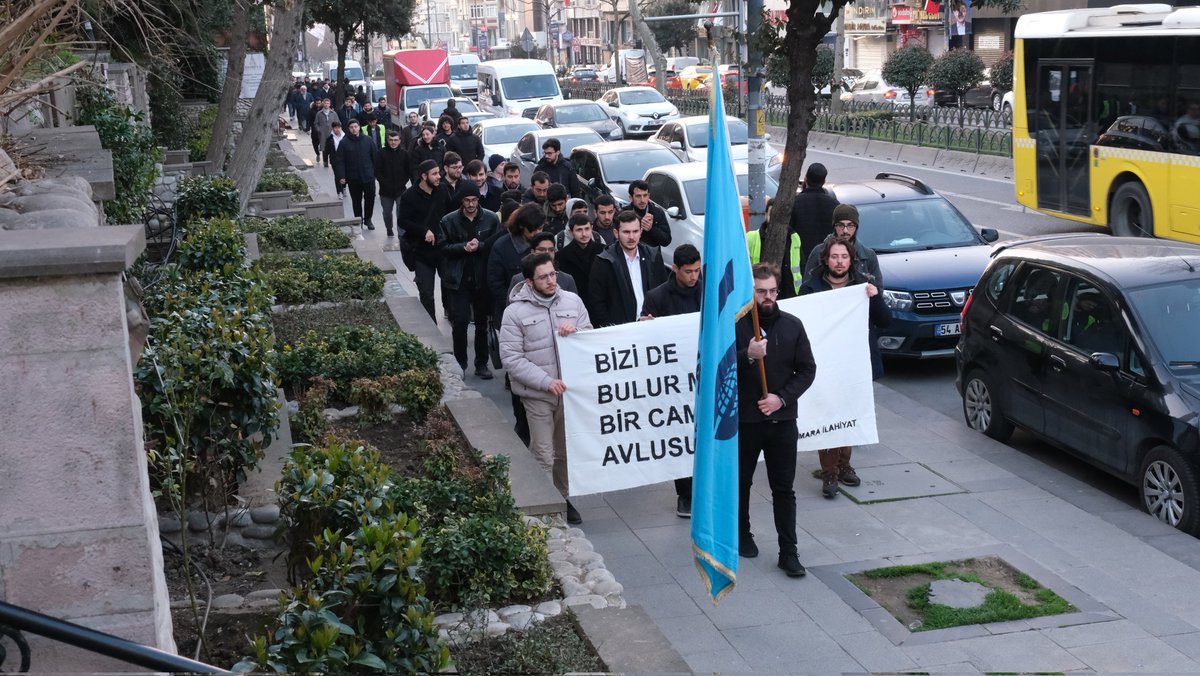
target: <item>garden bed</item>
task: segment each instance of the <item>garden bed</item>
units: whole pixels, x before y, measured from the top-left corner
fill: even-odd
[[[484,674],[527,674],[594,673],[606,671],[605,665],[593,651],[569,615],[564,614],[544,621],[521,633],[513,633],[451,648],[457,673],[465,675]]]
[[[273,322],[278,346],[294,344],[303,338],[310,329],[318,336],[327,336],[340,326],[347,325],[370,327],[382,330],[396,328],[396,321],[385,301],[381,300],[371,301],[351,301],[323,307],[297,307],[274,313]]]
[[[289,216],[269,219],[250,217],[241,219],[240,224],[243,231],[257,233],[260,250],[264,253],[296,253],[335,250],[348,250],[351,256],[353,251],[350,237],[345,231],[328,219],[312,218],[305,216]]]
[[[350,256],[311,255],[293,256],[281,254],[266,254],[259,260],[258,265],[265,275],[278,304],[294,304],[354,300],[371,300],[381,298],[384,285],[384,276],[381,270],[372,263]]]

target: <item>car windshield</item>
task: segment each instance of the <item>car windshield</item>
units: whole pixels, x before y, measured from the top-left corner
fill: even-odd
[[[404,103],[406,108],[417,108],[421,102],[431,99],[440,97],[443,99],[450,97],[451,93],[448,87],[442,86],[417,89],[409,89],[405,91]]]
[[[448,99],[430,100],[429,111],[430,117],[438,116],[447,107]],[[456,109],[460,112],[477,112],[480,110],[473,101],[465,100],[455,99],[455,103]]]
[[[705,215],[705,206],[707,182],[706,178],[695,179],[684,183],[684,189],[687,195],[688,202],[692,215]],[[739,195],[748,195],[748,174],[739,172],[736,176]],[[766,175],[766,194],[775,194],[778,189],[778,183],[771,177]]]
[[[508,124],[488,127],[484,129],[482,141],[486,144],[501,144],[516,143],[526,132],[539,128],[536,124],[529,120],[527,124]]]
[[[1193,278],[1161,285],[1134,289],[1126,292],[1130,302],[1163,359],[1171,370],[1200,377],[1200,345],[1195,338],[1200,332],[1200,279]],[[1176,259],[1172,262],[1182,267],[1183,263]]]
[[[706,148],[708,143],[709,124],[704,122],[687,126],[687,131],[689,146],[696,148]],[[748,130],[746,123],[740,120],[727,120],[727,129],[731,145],[742,145],[747,144]]]
[[[602,167],[604,178],[607,183],[628,183],[642,178],[649,169],[669,164],[676,164],[680,162],[679,158],[668,148],[659,148],[640,150],[631,152],[605,153],[600,156],[600,163]]]
[[[352,82],[357,81],[365,80],[361,67],[356,67],[346,66],[344,72],[344,78]]]
[[[879,253],[970,246],[980,244],[980,238],[972,226],[949,202],[939,198],[875,203],[859,206],[860,224],[856,237],[863,244]]]
[[[544,97],[554,97],[560,94],[555,77],[549,73],[539,75],[530,75],[506,77],[501,80],[501,84],[505,97],[509,99],[526,99]]]
[[[449,75],[452,80],[474,80],[477,76],[477,64],[458,64],[450,65],[449,70]]]
[[[561,107],[556,110],[557,123],[568,124],[608,120],[608,116],[602,108],[596,104],[581,104]]]
[[[654,89],[639,89],[619,93],[620,104],[627,105],[648,104],[665,102],[665,98]]]
[[[592,143],[603,142],[604,139],[596,132],[579,133],[564,135],[547,134],[542,136],[537,142],[538,152],[538,157],[541,157],[541,143],[549,138],[557,138],[561,145],[561,154],[566,157],[569,157],[572,151],[578,146]]]

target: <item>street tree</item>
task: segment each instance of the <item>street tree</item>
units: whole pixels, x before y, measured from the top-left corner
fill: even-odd
[[[960,125],[964,124],[963,106],[966,92],[975,87],[984,79],[984,65],[981,58],[975,52],[968,49],[956,49],[945,52],[935,59],[928,70],[927,77],[929,85],[938,90],[954,93],[958,104]]]
[[[1014,68],[1013,61],[1014,57],[1012,51],[1005,51],[992,65],[990,71],[990,81],[993,86],[1004,91],[1011,91],[1013,86],[1013,72]]]
[[[383,3],[372,0],[310,0],[304,19],[304,27],[308,28],[318,23],[325,25],[337,52],[337,70],[334,91],[334,108],[340,108],[345,98],[345,93],[342,85],[345,78],[345,62],[350,45],[362,36],[381,35],[390,38],[399,38],[410,33],[415,0],[389,0]]]
[[[219,170],[223,167],[231,134],[233,117],[236,111],[243,78],[249,28],[250,0],[233,0],[233,10],[230,29],[230,34],[233,38],[229,49],[225,81],[222,88],[220,100],[205,156],[206,160]]]
[[[681,50],[685,49],[692,44],[696,37],[696,20],[681,19],[669,21],[656,21],[649,24],[660,48],[664,50],[676,49]],[[651,17],[693,14],[697,12],[697,4],[688,0],[667,0],[650,4],[646,11],[646,15]]]
[[[637,1],[629,3],[629,11],[632,24],[643,44],[643,48],[649,59],[653,61],[656,73],[666,73],[666,60],[648,23],[644,21],[642,8]],[[665,94],[666,76],[656,78],[656,88],[660,94]]]
[[[817,51],[833,22],[846,6],[846,0],[831,0],[824,4],[819,0],[788,0],[784,21],[778,23],[765,15],[761,27],[751,38],[755,47],[762,50],[763,55],[784,54],[790,66],[786,84],[788,103],[787,131],[784,154],[787,159],[783,166],[772,214],[771,226],[763,243],[762,260],[783,261],[786,248],[792,207],[805,160],[808,137],[814,120],[816,93],[811,85],[817,59]],[[973,7],[996,7],[1003,12],[1013,12],[1021,6],[1021,0],[974,0]]]
[[[909,118],[911,122],[915,117],[915,108],[916,92],[925,85],[927,72],[934,59],[930,52],[926,48],[919,46],[910,46],[898,50],[889,57],[884,64],[881,73],[884,80],[888,83],[905,89],[909,95]]]
[[[822,43],[817,49],[816,58],[811,79],[814,90],[819,91],[832,82],[834,65],[834,54],[832,48]],[[787,57],[780,53],[772,53],[765,59],[766,79],[772,84],[778,87],[786,87],[789,81],[789,74],[791,66]]]

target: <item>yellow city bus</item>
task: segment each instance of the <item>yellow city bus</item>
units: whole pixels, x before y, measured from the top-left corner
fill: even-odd
[[[1114,235],[1149,236],[1200,242],[1200,6],[1175,9],[1163,3],[1026,14],[1016,24],[1013,105],[1013,148],[1016,195],[1019,203],[1041,212],[1076,221],[1109,227]]]

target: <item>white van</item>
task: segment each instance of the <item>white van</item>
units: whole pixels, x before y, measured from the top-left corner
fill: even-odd
[[[482,110],[494,113],[499,117],[512,116],[522,116],[532,119],[541,105],[547,102],[562,101],[563,97],[552,64],[543,60],[521,59],[502,59],[483,62],[477,68],[478,91],[477,98]]]
[[[682,70],[690,66],[699,64],[701,59],[694,57],[680,56],[682,57],[666,57],[666,69],[677,73]]]
[[[344,63],[344,76],[356,90],[358,86],[363,86],[365,92],[367,90],[367,83],[363,69],[360,63],[355,60],[346,59]],[[337,68],[338,64],[336,60],[322,62],[322,76],[332,81],[337,81]]]
[[[455,96],[463,96],[472,97],[476,96],[478,88],[477,83],[477,69],[481,61],[475,54],[450,54],[448,58],[450,85]]]

